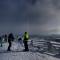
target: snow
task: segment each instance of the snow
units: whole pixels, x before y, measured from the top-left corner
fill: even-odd
[[[1,53],[0,56],[0,60],[60,60],[60,59],[54,58],[54,57],[43,54],[41,54],[37,52],[12,52],[14,53],[11,52],[9,53]]]
[[[6,51],[8,47],[8,43],[3,43],[3,47],[0,47],[0,60],[60,60],[60,59],[49,55],[55,55],[51,53],[45,52],[43,55],[42,53],[38,52],[38,48],[35,47],[32,47],[31,45],[29,45],[29,52],[23,52],[23,49],[24,49],[23,43],[22,45],[19,43],[18,42],[12,42],[12,46],[11,49],[12,51],[11,52],[8,52]],[[38,45],[38,43],[37,43],[35,41],[36,45]],[[4,54],[4,51],[6,51]],[[28,44],[30,44],[30,42]],[[16,52],[17,50],[18,52]],[[40,50],[42,50],[40,49]],[[43,41],[44,42],[44,41]],[[35,45],[35,44],[34,44]],[[13,51],[14,51],[14,52]],[[2,52],[2,53],[1,53]]]
[[[60,42],[51,41],[52,44],[56,44],[60,45]]]
[[[19,51],[25,48],[19,43],[17,42],[12,42],[12,45],[11,50],[14,51],[19,50]],[[4,51],[5,50],[6,51],[8,47],[9,44],[7,43],[3,43],[3,45],[4,46],[0,47],[0,52]]]

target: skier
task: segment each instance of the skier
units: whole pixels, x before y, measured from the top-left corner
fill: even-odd
[[[25,49],[23,50],[25,51],[29,51],[28,46],[28,42],[29,36],[27,32],[25,32],[24,35],[24,41],[23,39]]]
[[[21,36],[18,40],[18,41],[23,47],[23,42]]]
[[[15,40],[14,39],[14,37],[12,33],[10,33],[8,37],[8,41],[9,45],[7,51],[11,51],[10,47],[11,49],[11,41]]]

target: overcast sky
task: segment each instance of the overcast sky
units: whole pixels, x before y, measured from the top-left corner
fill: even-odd
[[[27,31],[32,34],[40,34],[43,33],[41,34],[52,33],[59,33],[60,31],[60,0],[0,0],[0,33],[13,32],[15,33]]]

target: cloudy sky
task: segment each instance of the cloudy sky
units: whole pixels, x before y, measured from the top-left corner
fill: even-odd
[[[54,33],[60,33],[60,0],[0,0],[0,33],[13,32],[15,33],[27,31],[31,34],[39,34]]]

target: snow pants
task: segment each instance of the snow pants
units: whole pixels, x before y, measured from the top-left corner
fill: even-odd
[[[9,52],[11,47],[11,42],[7,42],[9,43],[8,50]]]
[[[30,50],[28,49],[28,45],[27,41],[24,41],[25,52],[26,51]]]

